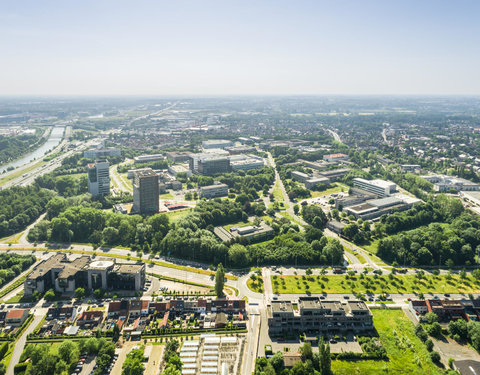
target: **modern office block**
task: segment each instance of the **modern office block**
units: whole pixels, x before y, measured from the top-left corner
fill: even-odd
[[[146,214],[157,213],[159,210],[159,176],[150,168],[146,168],[134,171],[133,182],[133,211],[142,214]]]
[[[93,163],[89,163],[87,167],[88,169],[88,184],[89,192],[95,197],[109,195],[110,191],[109,162],[106,160],[98,160]]]

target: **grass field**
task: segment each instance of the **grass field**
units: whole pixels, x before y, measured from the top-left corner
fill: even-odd
[[[159,197],[161,199],[170,199],[174,198],[172,194],[168,193],[164,193],[166,194],[160,194]]]
[[[186,216],[191,212],[194,210],[192,209],[183,209],[185,210],[180,210],[168,212],[164,213],[169,217],[170,222],[174,223]]]
[[[247,226],[252,225],[252,223],[248,221],[245,222],[241,221],[239,222],[235,222],[237,223],[230,224],[223,226],[224,229],[228,231],[233,227],[243,227]]]
[[[470,276],[463,280],[457,275],[452,275],[450,280],[447,279],[447,275],[427,275],[420,279],[413,275],[396,275],[391,279],[386,275],[357,275],[353,276],[343,275],[334,275],[322,276],[318,275],[310,276],[298,276],[289,275],[285,276],[272,276],[272,282],[274,293],[324,293],[427,293],[480,293],[480,283],[476,281]]]
[[[284,199],[281,189],[279,187],[275,187],[272,191],[274,198],[277,201],[283,201]]]
[[[344,191],[348,191],[348,187],[345,185],[339,183],[335,183],[336,186],[330,188],[323,191],[311,191],[311,194],[312,198],[315,198],[329,195],[335,193],[343,192]]]
[[[398,374],[435,375],[444,373],[431,360],[428,352],[425,346],[414,334],[414,325],[400,309],[385,310],[381,309],[372,309],[374,324],[379,336],[380,340],[387,352],[389,359],[388,361],[373,361],[369,360],[361,361],[332,361],[332,369],[336,375],[346,375],[357,374],[361,375],[380,374]]]
[[[251,290],[258,293],[263,293],[264,291],[263,284],[263,280],[262,276],[257,276],[257,278],[255,281],[250,278],[247,281],[247,287]]]

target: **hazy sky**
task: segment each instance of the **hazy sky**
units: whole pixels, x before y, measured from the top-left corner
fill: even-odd
[[[234,1],[130,0],[95,1],[0,0],[0,94],[94,95],[271,94],[480,94],[480,1],[438,0],[321,1],[241,0]]]

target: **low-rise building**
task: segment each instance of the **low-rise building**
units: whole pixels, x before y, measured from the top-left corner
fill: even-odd
[[[372,315],[366,304],[362,301],[350,301],[343,303],[336,301],[324,301],[317,297],[300,297],[298,301],[298,310],[294,309],[291,301],[272,301],[267,308],[267,315],[269,331],[270,335],[279,335],[291,333],[311,332],[344,331],[350,330],[354,332],[360,332],[372,330],[374,328]]]
[[[143,288],[145,280],[145,263],[116,263],[116,259],[100,260],[91,261],[90,256],[82,256],[71,261],[67,258],[66,254],[56,254],[50,258],[39,263],[27,277],[24,284],[24,292],[26,296],[30,296],[36,291],[43,293],[49,289],[53,289],[60,293],[71,294],[79,287],[90,290],[94,290],[98,288],[120,290],[134,290],[138,291]]]
[[[434,175],[430,176],[421,176],[426,180],[432,183],[435,191],[442,192],[448,192],[452,190],[457,191],[480,191],[480,184],[475,183],[467,180],[463,178],[454,177],[442,175]]]
[[[176,152],[168,152],[166,153],[166,157],[176,163],[183,163],[188,162],[190,154],[192,154],[189,152],[180,151]]]
[[[214,230],[214,234],[222,240],[226,242],[238,237],[245,238],[250,242],[254,242],[271,238],[275,234],[272,228],[266,224],[262,222],[260,225],[256,226],[251,225],[242,227],[233,227],[228,230],[221,226],[215,227]]]
[[[29,313],[29,309],[12,309],[7,312],[7,314],[5,320],[5,324],[9,326],[16,327],[20,326],[24,323],[27,318]]]
[[[325,155],[323,156],[323,160],[329,162],[336,162],[345,161],[349,159],[349,156],[345,154],[339,153],[335,153],[337,154],[331,154]]]
[[[206,186],[198,188],[199,192],[199,197],[204,198],[210,199],[211,198],[227,196],[228,194],[228,185],[222,183],[218,183],[218,182],[213,185]]]
[[[135,157],[134,158],[134,164],[144,163],[148,163],[158,161],[164,160],[165,158],[166,157],[161,154],[153,154],[149,155],[142,155]]]
[[[223,140],[220,139],[216,140],[211,140],[203,141],[201,146],[205,149],[222,149],[226,147],[230,147],[233,146],[233,142],[228,140]]]

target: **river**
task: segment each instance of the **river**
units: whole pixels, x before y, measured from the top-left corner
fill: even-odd
[[[36,159],[38,159],[44,156],[46,152],[51,150],[59,144],[62,140],[65,129],[65,126],[59,127],[54,127],[51,132],[47,141],[37,148],[25,155],[20,158],[0,166],[0,173],[2,173],[10,167],[17,168],[26,164]]]

